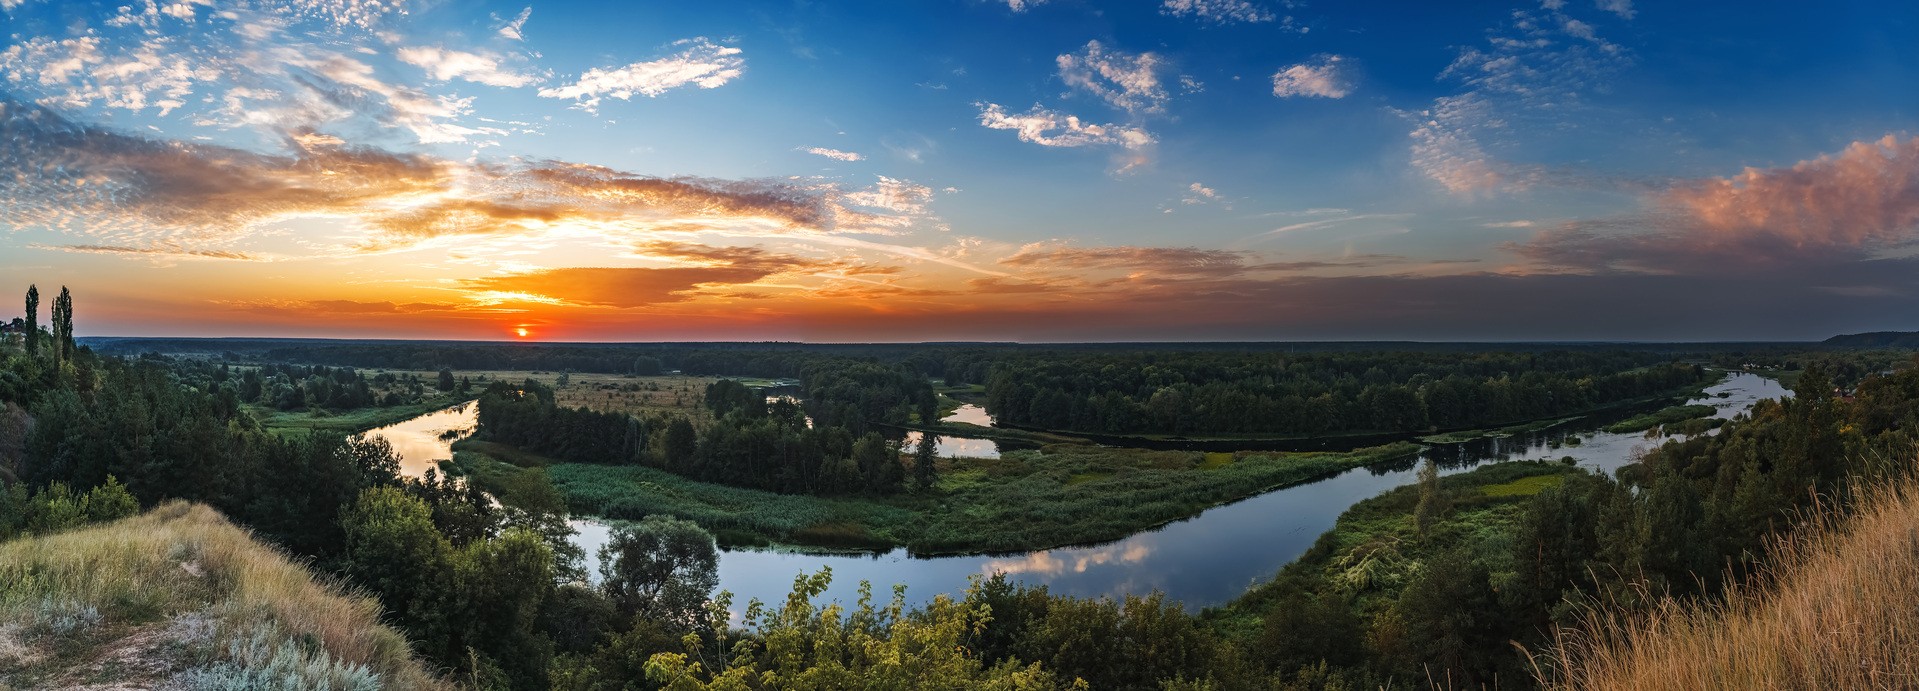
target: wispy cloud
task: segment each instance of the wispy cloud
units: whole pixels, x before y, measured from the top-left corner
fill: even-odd
[[[524,41],[523,29],[530,16],[532,9],[529,5],[521,11],[514,19],[503,22],[496,32],[498,36],[509,40]]]
[[[538,93],[541,97],[576,100],[587,110],[596,109],[604,96],[627,100],[636,95],[657,97],[673,89],[694,86],[704,89],[717,88],[741,76],[746,65],[740,48],[722,45],[703,38],[681,40],[673,45],[685,47],[673,55],[649,61],[638,62],[617,68],[587,70],[572,84],[541,89]]]
[[[1132,149],[1140,148],[1155,142],[1154,137],[1144,129],[1114,124],[1100,124],[1085,122],[1076,116],[1036,105],[1025,113],[1009,114],[1001,105],[983,102],[974,104],[981,109],[980,123],[987,128],[1014,131],[1019,140],[1050,147],[1117,146]]]
[[[450,237],[542,234],[560,225],[608,237],[629,238],[668,234],[727,233],[749,237],[792,236],[818,241],[837,233],[894,233],[927,219],[931,189],[907,181],[883,177],[871,187],[854,188],[823,180],[725,180],[635,175],[609,168],[553,161],[465,162],[346,146],[339,138],[308,132],[290,138],[291,155],[258,154],[224,147],[158,141],[77,124],[40,107],[0,99],[0,168],[21,172],[0,189],[0,224],[59,229],[89,238],[83,245],[141,250],[247,252],[230,244],[296,218],[327,218],[344,225],[346,240],[327,251],[391,251]]]
[[[811,147],[798,149],[804,152],[840,161],[849,162],[861,161],[865,158],[862,154],[823,147]]]
[[[1511,163],[1491,148],[1493,141],[1516,141],[1526,136],[1553,137],[1575,131],[1588,94],[1604,87],[1609,78],[1632,62],[1628,50],[1599,36],[1595,27],[1568,14],[1562,2],[1545,2],[1540,9],[1515,11],[1508,22],[1490,32],[1485,45],[1463,47],[1439,77],[1459,82],[1465,89],[1458,94],[1440,97],[1427,109],[1401,113],[1413,124],[1410,160],[1414,168],[1454,195],[1470,197],[1524,188],[1549,177],[1536,166]]]
[[[1163,0],[1160,10],[1162,14],[1178,17],[1191,17],[1223,24],[1240,22],[1251,23],[1273,22],[1276,18],[1275,14],[1268,10],[1247,0]]]
[[[1216,190],[1205,186],[1198,182],[1193,182],[1188,188],[1187,193],[1181,200],[1182,204],[1189,205],[1200,205],[1224,200]]]
[[[450,49],[436,46],[400,47],[395,56],[402,62],[420,67],[433,79],[444,81],[459,79],[486,85],[513,88],[528,86],[541,80],[536,76],[517,72],[502,66],[500,58],[496,56]]]
[[[1157,112],[1163,110],[1169,97],[1158,76],[1165,66],[1165,60],[1153,52],[1134,54],[1109,49],[1097,41],[1090,41],[1079,52],[1059,55],[1056,60],[1060,78],[1069,86],[1097,96],[1116,108],[1130,112]]]
[[[1282,68],[1272,76],[1273,94],[1278,97],[1314,97],[1336,99],[1342,98],[1350,94],[1355,87],[1347,59],[1338,55],[1322,54],[1309,61]]]
[[[1037,243],[1023,247],[1017,252],[1001,260],[1001,264],[1024,268],[1044,268],[1052,270],[1114,269],[1172,275],[1237,273],[1245,267],[1245,253],[1229,250],[1130,246],[1080,247],[1047,243]]]

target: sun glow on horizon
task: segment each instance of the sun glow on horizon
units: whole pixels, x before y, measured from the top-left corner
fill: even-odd
[[[520,338],[525,338],[529,337],[529,330],[524,327],[518,327],[514,330],[516,335]]]

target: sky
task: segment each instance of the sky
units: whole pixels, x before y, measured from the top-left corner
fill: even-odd
[[[1919,330],[1919,6],[1891,2],[1650,3],[1619,0],[1406,3],[1275,0],[975,0],[640,3],[200,0],[113,2],[0,1],[0,289],[71,287],[79,335],[264,336],[590,341],[1811,340],[1849,331]]]

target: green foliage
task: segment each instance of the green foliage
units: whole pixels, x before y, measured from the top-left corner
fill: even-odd
[[[952,461],[933,492],[855,498],[784,495],[699,482],[651,468],[561,464],[546,470],[575,512],[634,520],[659,513],[696,521],[726,541],[769,541],[842,547],[888,547],[901,544],[921,554],[1043,548],[1121,538],[1146,527],[1189,516],[1211,506],[1353,468],[1404,457],[1417,451],[1417,445],[1399,444],[1344,453],[1242,454],[1230,465],[1201,471],[1202,453],[1059,445],[1040,450],[1011,452],[998,459],[959,459]],[[1075,484],[1073,477],[1093,478]]]
[[[1608,426],[1604,431],[1615,433],[1629,433],[1640,432],[1660,426],[1713,415],[1717,409],[1712,405],[1697,404],[1693,405],[1672,406],[1650,413],[1639,415]]]
[[[698,625],[708,595],[718,583],[718,555],[712,536],[694,523],[662,516],[649,516],[645,520],[616,529],[599,553],[602,587],[622,615],[628,618],[639,617],[662,624],[674,631],[686,630]]]
[[[1285,436],[1401,432],[1492,427],[1526,420],[1551,419],[1703,383],[1714,376],[1696,365],[1673,362],[1666,356],[1645,351],[1472,352],[1470,353],[1360,352],[1293,354],[1284,358],[1232,352],[1024,353],[995,360],[987,386],[987,407],[1000,423],[1102,434],[1249,435]]]
[[[742,619],[745,636],[729,648],[720,646],[714,660],[698,637],[687,637],[688,651],[655,653],[646,664],[646,678],[672,691],[761,688],[805,690],[870,689],[996,689],[1030,691],[1088,687],[1084,682],[1068,683],[1039,664],[1020,665],[1011,661],[988,667],[962,645],[969,635],[986,626],[991,614],[982,606],[941,595],[922,609],[907,613],[898,589],[889,605],[875,606],[869,588],[863,584],[857,604],[849,611],[837,605],[817,606],[811,602],[826,590],[831,572],[799,577],[786,604],[770,609],[755,601],[748,606]],[[722,604],[709,611],[713,625],[722,626],[726,615]]]

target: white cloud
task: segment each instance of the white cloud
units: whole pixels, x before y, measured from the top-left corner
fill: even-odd
[[[400,61],[423,68],[434,79],[444,81],[459,79],[492,86],[515,88],[529,85],[540,81],[535,76],[517,73],[500,65],[498,57],[438,47],[402,47],[397,52],[397,57]]]
[[[1014,12],[1024,12],[1032,7],[1044,4],[1049,0],[1005,0],[1010,9]]]
[[[1206,187],[1197,181],[1189,186],[1187,195],[1182,199],[1182,204],[1189,205],[1197,205],[1215,201],[1219,201],[1223,199],[1214,189]]]
[[[811,147],[809,148],[801,148],[800,151],[836,160],[848,162],[860,161],[865,158],[862,154],[821,147]]]
[[[1596,0],[1595,4],[1599,9],[1613,13],[1627,20],[1633,19],[1636,13],[1632,0]]]
[[[1285,67],[1273,75],[1273,94],[1278,97],[1314,97],[1338,99],[1349,95],[1354,88],[1353,81],[1345,64],[1347,59],[1338,55],[1322,54],[1310,61]]]
[[[1056,60],[1061,78],[1067,85],[1092,93],[1118,108],[1131,112],[1155,112],[1163,110],[1169,94],[1160,82],[1158,73],[1164,64],[1163,59],[1151,52],[1132,54],[1107,50],[1099,41],[1091,41],[1079,52],[1059,55]]]
[[[541,97],[578,100],[589,111],[595,109],[604,95],[628,101],[635,94],[656,97],[672,89],[693,85],[705,89],[717,88],[738,77],[743,73],[745,62],[740,48],[716,44],[702,37],[675,42],[687,48],[673,55],[652,61],[638,62],[620,68],[587,70],[575,83],[561,87],[543,88],[538,92]]]
[[[1536,225],[1534,221],[1528,220],[1513,220],[1515,221],[1494,222],[1490,222],[1482,224],[1483,227],[1490,228],[1530,228]]]
[[[1095,124],[1082,121],[1076,116],[1036,106],[1022,114],[1008,114],[1001,105],[989,103],[975,103],[982,109],[980,123],[990,129],[1014,130],[1019,140],[1050,147],[1075,147],[1115,145],[1130,149],[1139,149],[1154,142],[1152,135],[1143,129],[1113,124]]]
[[[1482,148],[1473,133],[1474,129],[1497,123],[1491,120],[1490,107],[1485,100],[1470,93],[1437,99],[1432,107],[1413,116],[1418,124],[1409,135],[1413,140],[1411,160],[1414,167],[1455,194],[1469,196],[1498,189],[1509,182],[1508,175],[1499,169]]]
[[[1222,23],[1244,22],[1251,23],[1271,22],[1276,18],[1273,13],[1246,0],[1163,0],[1160,10],[1162,14],[1179,17],[1192,17]]]
[[[519,41],[524,41],[523,28],[530,16],[532,7],[528,6],[521,11],[514,19],[506,22],[498,30],[496,35],[510,40]]]
[[[1522,145],[1527,137],[1565,137],[1595,125],[1582,117],[1586,95],[1603,87],[1608,79],[1632,60],[1627,50],[1600,37],[1594,24],[1566,15],[1564,2],[1546,1],[1538,11],[1524,10],[1510,14],[1510,22],[1490,32],[1487,47],[1464,47],[1439,77],[1456,80],[1466,88],[1458,94],[1436,99],[1428,110],[1402,114],[1413,122],[1411,164],[1455,195],[1472,196],[1495,191],[1512,191],[1552,179],[1542,167],[1504,162],[1499,155]]]

